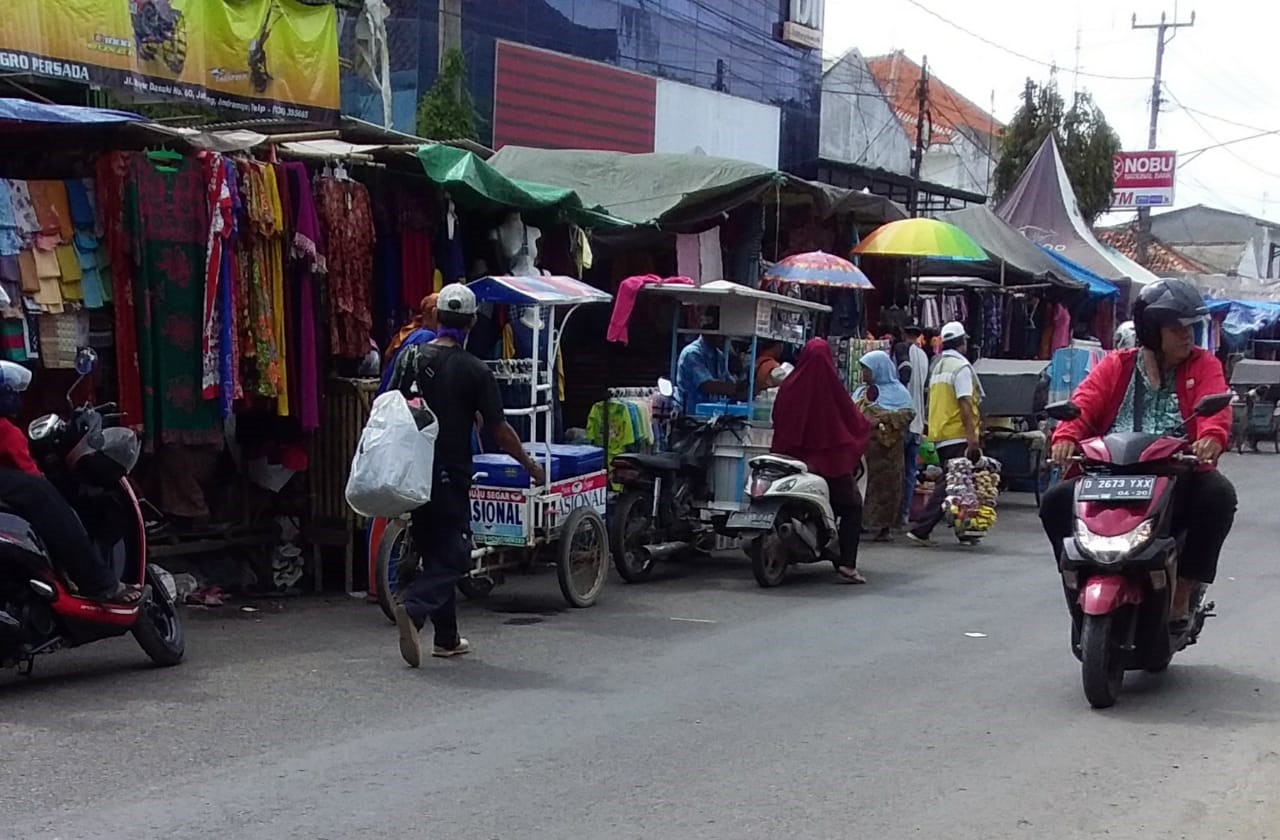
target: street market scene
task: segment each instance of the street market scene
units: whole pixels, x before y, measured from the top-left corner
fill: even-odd
[[[1231,0],[1199,12],[1154,0],[1121,9],[1097,0],[1017,14],[997,1],[890,0],[876,9],[822,0],[16,0],[0,19],[0,709],[0,838],[446,838],[1280,838],[1280,673],[1275,470],[1280,458],[1280,231],[1278,158],[1265,35],[1280,13]]]

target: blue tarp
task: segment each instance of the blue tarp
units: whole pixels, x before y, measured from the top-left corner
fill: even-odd
[[[1119,295],[1119,290],[1116,286],[1105,279],[1056,252],[1050,248],[1042,245],[1040,246],[1071,278],[1087,285],[1089,298],[1105,298]]]
[[[1238,349],[1246,343],[1258,332],[1277,326],[1280,322],[1280,303],[1263,301],[1228,301],[1229,309],[1222,326],[1223,338],[1229,348]]]
[[[0,98],[0,122],[22,122],[52,124],[79,124],[84,125],[144,121],[144,117],[126,112],[77,106],[38,103],[23,99],[11,98]]]

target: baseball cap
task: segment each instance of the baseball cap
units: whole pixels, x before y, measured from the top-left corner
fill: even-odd
[[[948,342],[967,337],[967,333],[963,324],[957,321],[952,321],[944,325],[941,331],[940,336],[943,342]]]
[[[445,286],[438,295],[437,306],[437,312],[446,312],[468,316],[476,314],[477,310],[477,303],[475,295],[465,284],[456,283]]]

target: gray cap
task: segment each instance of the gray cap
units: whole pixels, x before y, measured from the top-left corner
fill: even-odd
[[[447,312],[466,316],[475,315],[477,311],[477,303],[475,295],[467,285],[459,283],[446,285],[439,294],[437,302],[437,312]]]

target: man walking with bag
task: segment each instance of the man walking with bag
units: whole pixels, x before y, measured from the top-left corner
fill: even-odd
[[[488,366],[464,349],[468,333],[476,321],[477,302],[473,292],[463,284],[452,284],[441,290],[437,303],[438,328],[436,338],[427,344],[407,348],[402,352],[415,354],[398,366],[399,378],[391,384],[407,398],[421,396],[439,423],[431,500],[412,514],[411,537],[422,558],[421,572],[401,595],[395,611],[401,655],[411,667],[419,667],[422,660],[421,630],[429,618],[434,628],[432,656],[446,658],[469,653],[469,642],[458,634],[455,585],[471,566],[471,541],[470,488],[473,471],[471,437],[477,415],[504,451],[517,460],[538,484],[544,480],[543,470],[525,451],[517,434],[506,420],[497,381]]]

